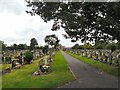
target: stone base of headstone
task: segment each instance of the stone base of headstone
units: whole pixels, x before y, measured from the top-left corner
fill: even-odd
[[[32,75],[33,76],[37,76],[49,74],[51,73],[51,69],[50,68],[47,72],[43,72],[40,70],[35,71]]]
[[[13,72],[11,70],[11,68],[7,68],[1,72],[3,73],[1,74],[9,73]]]
[[[33,75],[34,76],[39,76],[40,75],[40,71],[38,70],[34,72]]]

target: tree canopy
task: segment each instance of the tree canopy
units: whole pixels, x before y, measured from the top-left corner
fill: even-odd
[[[75,45],[70,48],[74,49],[83,49],[83,45],[75,44]]]
[[[36,48],[35,47],[35,45],[38,45],[38,43],[36,39],[34,38],[33,37],[30,41],[31,50],[32,49]]]
[[[44,40],[45,40],[45,44],[46,42],[48,46],[49,45],[54,46],[55,49],[56,47],[59,43],[60,40],[58,40],[58,37],[54,34],[51,35],[47,35]]]
[[[0,40],[0,51],[5,50],[6,50],[6,44],[3,43],[5,42]]]
[[[64,37],[67,38],[71,38],[71,41],[74,42],[80,39],[82,42],[87,41],[92,41],[94,42],[99,41],[103,42],[111,40],[116,40],[120,41],[120,6],[119,2],[97,2],[70,2],[66,3],[62,2],[30,2],[30,0],[26,0],[27,4],[27,7],[30,7],[31,9],[30,11],[26,11],[26,12],[31,14],[32,15],[38,15],[46,22],[51,21],[49,20],[54,20],[54,22],[51,30],[55,31],[56,30],[60,29],[60,27],[64,28],[66,34],[64,34]]]

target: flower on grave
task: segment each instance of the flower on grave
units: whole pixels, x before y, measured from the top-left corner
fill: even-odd
[[[51,68],[49,67],[51,66],[46,65],[41,66],[45,69]]]

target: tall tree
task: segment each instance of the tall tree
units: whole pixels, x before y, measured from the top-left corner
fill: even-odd
[[[54,47],[55,49],[56,47],[59,43],[60,39],[59,41],[58,38],[55,34],[52,35],[47,35],[44,40],[46,41],[44,42],[48,44],[46,45],[50,45]]]
[[[72,42],[74,42],[80,39],[83,42],[89,40],[87,41],[91,41],[95,42],[96,40],[99,41],[103,41],[116,40],[120,41],[120,2],[112,2],[114,3],[108,2],[98,2],[100,3],[94,2],[70,2],[66,3],[62,2],[30,2],[30,0],[26,0],[27,4],[28,7],[33,8],[29,11],[26,11],[26,12],[31,14],[32,15],[38,15],[46,22],[51,20],[55,20],[54,21],[52,29],[54,31],[60,29],[60,27],[64,28],[64,29],[66,33],[64,36],[66,38],[71,38]]]
[[[13,44],[13,46],[12,46],[14,50],[17,50],[18,48],[17,44]]]
[[[83,48],[86,49],[92,49],[94,47],[89,43],[84,43]]]
[[[2,51],[6,50],[6,44],[4,44],[4,41],[0,41],[0,51],[1,51],[4,50]]]
[[[33,37],[30,41],[30,43],[31,49],[35,49],[35,45],[38,45],[38,43],[36,39],[34,38]]]
[[[76,44],[71,48],[74,49],[83,49],[83,46],[78,44]]]

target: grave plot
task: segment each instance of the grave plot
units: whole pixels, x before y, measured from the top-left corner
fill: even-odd
[[[28,52],[28,51],[9,51],[7,52],[3,52],[2,57],[2,67],[1,65],[3,74],[12,72],[13,71],[15,70],[13,69],[18,69],[22,68],[23,65],[32,63],[33,61],[33,54],[29,51],[29,53],[27,55],[26,52]],[[38,51],[37,54],[37,58],[36,59],[40,58]],[[29,54],[31,55],[28,55]]]
[[[46,52],[43,51],[44,54],[46,55],[44,59],[42,59],[39,61],[38,62],[38,68],[33,74],[33,76],[35,76],[47,74],[51,73],[51,63],[53,62],[53,58],[55,55],[55,50],[53,53],[52,51]]]
[[[20,88],[18,87],[25,88],[54,88],[64,84],[67,82],[72,81],[70,80],[75,80],[74,76],[72,74],[69,70],[68,66],[65,60],[65,59],[60,52],[58,52],[53,59],[54,61],[52,62],[51,67],[52,72],[49,74],[42,75],[35,77],[37,76],[34,76],[30,75],[38,69],[38,61],[40,60],[35,60],[32,64],[24,65],[22,68],[22,69],[17,70],[11,73],[3,75],[2,80],[3,78],[3,88]],[[16,83],[17,81],[17,85]],[[14,78],[16,79],[13,79]]]

